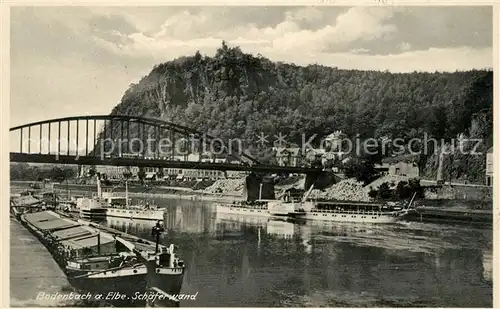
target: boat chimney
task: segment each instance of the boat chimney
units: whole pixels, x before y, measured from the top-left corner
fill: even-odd
[[[438,161],[438,166],[436,180],[438,184],[442,182],[443,180],[443,170],[444,152],[442,148],[439,154]]]
[[[97,237],[97,249],[99,256],[101,252],[101,245],[100,232],[98,232]]]
[[[259,192],[259,201],[262,200],[262,191],[263,185],[264,184],[260,183]]]
[[[165,230],[163,228],[161,225],[160,221],[157,221],[156,225],[152,228],[152,236],[155,237],[155,244],[156,242],[155,250],[155,254],[157,254],[159,250],[159,242],[161,233]]]
[[[174,264],[175,259],[174,250],[174,244],[171,244],[169,250],[170,248],[170,259],[169,264],[170,262],[170,267],[175,267]]]
[[[102,193],[100,180],[100,176],[98,175],[96,179],[97,179],[96,184],[97,182],[97,197],[100,199],[102,197]]]

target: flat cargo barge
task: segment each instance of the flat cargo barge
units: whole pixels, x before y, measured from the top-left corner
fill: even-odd
[[[172,244],[169,248],[158,244],[152,249],[151,243],[146,241],[139,245],[141,239],[124,234],[110,233],[103,229],[99,229],[88,222],[73,219],[51,211],[38,212],[21,214],[17,216],[19,220],[48,250],[56,262],[65,274],[69,282],[78,292],[106,296],[105,300],[115,306],[146,306],[146,300],[135,297],[137,295],[144,295],[153,291],[163,296],[156,298],[157,302],[149,305],[167,307],[178,306],[178,301],[169,295],[176,295],[180,293],[185,266],[183,262],[177,258]],[[128,236],[128,240],[123,239],[118,236]]]
[[[461,208],[428,207],[423,206],[415,207],[415,211],[408,214],[407,219],[414,221],[432,222],[453,223],[466,224],[489,225],[493,225],[493,212],[490,210],[481,210]]]

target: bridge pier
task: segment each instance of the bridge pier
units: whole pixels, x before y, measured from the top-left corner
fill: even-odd
[[[337,176],[332,172],[325,171],[321,171],[319,172],[311,173],[307,173],[304,188],[307,191],[314,183],[314,188],[317,189],[323,189],[327,187],[340,181],[340,178]]]
[[[260,174],[256,174],[252,172],[245,178],[244,198],[248,201],[252,201],[260,199],[275,199],[274,183],[274,179],[266,179],[265,175]],[[323,171],[318,172],[310,173],[306,174],[305,184],[303,189],[307,191],[314,183],[314,189],[323,189],[341,180],[333,172]]]
[[[259,199],[275,199],[274,184],[272,180],[270,181],[266,179],[264,175],[258,175],[252,172],[246,177],[245,182],[245,187],[243,192],[244,198],[248,201],[254,201]]]

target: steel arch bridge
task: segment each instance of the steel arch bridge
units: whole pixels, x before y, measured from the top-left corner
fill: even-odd
[[[157,119],[125,115],[87,115],[52,119],[30,123],[10,128],[11,140],[18,142],[19,151],[10,153],[10,161],[17,162],[92,165],[135,166],[142,167],[175,168],[266,172],[273,173],[294,173],[317,174],[321,173],[321,168],[310,168],[268,165],[260,164],[256,159],[241,151],[241,143],[236,152],[232,148],[232,140],[226,146],[224,141],[192,128]],[[199,157],[198,161],[188,161],[189,154],[206,152],[207,146],[210,152],[224,155],[229,158],[229,162],[219,162],[215,159],[203,160]]]

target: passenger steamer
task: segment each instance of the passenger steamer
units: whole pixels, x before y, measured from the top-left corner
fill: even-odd
[[[406,206],[397,205],[396,203],[381,203],[346,201],[330,201],[326,202],[314,201],[306,201],[309,195],[313,189],[313,185],[301,199],[294,198],[288,194],[284,195],[283,200],[260,200],[252,202],[233,202],[233,204],[221,204],[217,205],[217,212],[222,213],[261,216],[267,217],[274,216],[285,216],[313,220],[340,222],[365,223],[393,223],[403,218],[407,215],[411,208],[415,195]]]
[[[300,200],[295,199],[288,193],[283,196],[282,200],[261,199],[261,192],[259,192],[259,199],[255,201],[236,201],[231,204],[222,204],[224,203],[217,204],[217,213],[248,215],[265,217],[278,216],[292,216],[290,217],[300,216],[303,212],[298,210],[301,208]]]
[[[305,202],[303,206],[304,213],[301,218],[312,220],[332,221],[337,222],[368,223],[393,223],[403,218],[408,212],[408,210],[401,207],[371,203],[349,202],[339,202],[317,202],[319,203]]]
[[[103,196],[102,193],[100,181],[99,177],[97,175],[96,179],[97,183],[97,194],[90,198],[81,198],[78,202],[78,206],[80,214],[80,217],[85,219],[96,220],[105,219],[107,210],[106,206],[110,205]]]
[[[112,203],[108,203],[106,215],[108,217],[114,217],[132,219],[147,220],[164,221],[164,216],[165,210],[157,208],[156,206],[145,203],[137,205],[130,205],[130,200],[128,196],[128,184],[129,183],[125,182],[125,196],[120,198],[119,196],[113,196],[114,200],[119,202]]]
[[[366,223],[393,223],[400,220],[406,216],[411,208],[412,203],[417,193],[415,193],[409,203],[404,207],[395,203],[375,203],[365,202],[343,201],[315,202],[306,200],[313,188],[312,186],[304,196],[302,206],[300,210],[302,214],[301,217],[305,219],[316,220],[339,222]]]
[[[80,206],[80,214],[82,218],[94,220],[95,219],[103,219],[106,217],[118,217],[120,218],[162,221],[164,220],[164,209],[159,209],[155,206],[147,203],[143,205],[129,205],[130,201],[128,194],[128,186],[126,182],[126,189],[125,196],[120,196],[112,192],[102,192],[100,181],[97,177],[97,195],[90,199],[86,198],[82,199]]]

